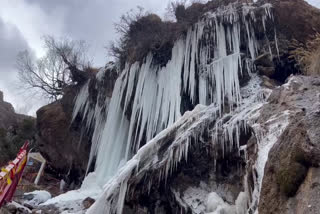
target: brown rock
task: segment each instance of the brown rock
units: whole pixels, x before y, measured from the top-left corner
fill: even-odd
[[[64,110],[61,101],[57,101],[38,110],[37,113],[38,140],[40,150],[42,154],[48,162],[49,167],[53,169],[55,173],[63,175],[69,172],[71,177],[68,183],[74,182],[76,185],[80,184],[86,169],[90,147],[89,141],[87,137],[83,136],[81,145],[80,143],[81,137],[81,133],[71,129],[71,120]]]
[[[268,67],[272,67],[274,66],[272,61],[272,57],[271,57],[270,53],[265,53],[261,55],[256,58],[254,62],[255,64],[255,65],[259,66]]]
[[[280,88],[273,93],[270,98],[270,103],[263,113],[279,111],[290,110],[293,115],[286,129],[271,150],[269,156],[265,169],[265,173],[262,185],[262,189],[260,197],[259,213],[264,214],[281,213],[285,214],[298,213],[318,213],[320,206],[318,202],[319,192],[320,169],[318,168],[320,163],[320,116],[317,112],[320,106],[317,96],[320,86],[314,85],[315,77],[302,77],[297,77],[287,85]]]
[[[294,39],[302,43],[306,43],[310,37],[320,31],[320,10],[310,5],[304,0],[269,0],[267,1],[273,4],[275,21],[276,21],[276,27],[278,32],[283,35],[289,40]]]
[[[262,86],[266,87],[270,89],[273,89],[279,85],[279,83],[278,83],[274,80],[269,78],[266,76],[262,76]]]
[[[85,209],[88,209],[94,204],[95,200],[89,197],[88,196],[85,200],[84,199],[82,203]]]
[[[272,77],[275,73],[275,68],[273,67],[268,67],[258,66],[257,68],[259,72],[260,75],[263,75],[268,77]]]

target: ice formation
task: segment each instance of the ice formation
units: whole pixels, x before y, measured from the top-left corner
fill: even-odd
[[[225,202],[217,193],[213,192],[208,195],[208,196],[206,204],[206,214],[220,214],[224,213],[233,214],[246,214],[247,212],[246,206],[247,200],[247,195],[243,192],[241,192],[236,200],[236,201],[235,205],[231,205]]]
[[[225,205],[225,202],[224,201],[217,193],[213,192],[209,194],[207,200],[206,211],[211,213],[212,212],[213,212],[217,210],[219,206],[221,206]]]
[[[97,101],[93,107],[91,103],[89,97],[89,88],[92,80],[90,80],[84,84],[78,93],[76,97],[72,117],[72,121],[74,121],[79,113],[82,115],[82,120],[85,124],[85,130],[82,130],[82,134],[86,134],[90,129],[93,129],[93,133],[92,142],[99,142],[101,139],[101,131],[105,125],[110,99],[99,91],[97,98],[98,99],[104,100],[103,105]],[[98,87],[98,83],[102,83],[104,75],[106,70],[101,69],[96,76],[96,83],[93,83],[94,87]],[[90,163],[96,153],[98,148],[96,144],[92,144],[90,153],[91,153],[89,161]],[[89,163],[88,167],[91,165]]]
[[[147,176],[150,170],[157,172],[158,178],[148,176],[148,187],[167,179],[174,171],[181,161],[187,161],[190,144],[194,141],[198,142],[202,133],[207,132],[212,137],[213,147],[221,147],[224,155],[236,148],[240,152],[239,138],[242,131],[246,132],[247,125],[262,105],[265,91],[259,89],[257,85],[259,81],[253,74],[254,67],[252,62],[259,53],[259,47],[255,34],[255,25],[262,25],[266,30],[266,21],[273,20],[271,5],[267,4],[257,8],[252,4],[231,4],[225,7],[218,8],[215,12],[207,13],[204,18],[190,28],[185,38],[181,38],[176,42],[172,50],[172,57],[165,66],[161,67],[154,64],[152,54],[148,55],[143,62],[137,62],[131,65],[127,64],[117,80],[111,100],[107,100],[103,106],[96,104],[93,108],[88,101],[90,82],[86,83],[80,91],[76,99],[73,118],[81,113],[88,129],[94,127],[90,163],[96,156],[95,171],[99,185],[106,184],[104,194],[88,213],[122,213],[125,198],[130,189],[127,181],[134,175]],[[173,132],[178,133],[174,138],[163,156],[158,160],[159,149],[164,141]],[[181,112],[182,104],[182,93],[187,95],[192,105],[196,106],[192,112]],[[253,78],[245,89],[240,89],[240,77],[246,73]],[[100,71],[95,80],[101,81],[104,74]],[[210,130],[208,124],[216,124]],[[262,9],[262,13],[255,12]],[[258,13],[261,17],[257,18]]]
[[[89,209],[88,213],[122,213],[122,210],[126,194],[129,194],[130,186],[128,186],[128,181],[137,174],[140,179],[144,179],[146,183],[144,188],[150,188],[154,185],[158,185],[161,181],[165,181],[174,172],[181,161],[188,161],[188,153],[192,143],[201,143],[200,137],[205,133],[213,138],[212,147],[215,150],[220,147],[225,148],[226,152],[233,148],[239,148],[239,140],[240,132],[246,132],[247,124],[254,123],[257,113],[264,103],[262,97],[267,97],[271,91],[259,88],[260,81],[258,77],[253,77],[249,84],[241,90],[243,95],[242,104],[233,111],[219,118],[219,109],[213,103],[209,106],[198,105],[192,112],[187,112],[172,125],[162,131],[139,150],[135,156],[124,165],[112,179],[105,185],[105,189],[103,195],[93,207]],[[223,207],[220,209],[236,209],[243,210],[245,206],[239,206],[244,199],[242,194],[238,201],[238,206],[232,207]],[[168,140],[172,142],[164,152],[165,153],[160,155],[162,147]],[[170,133],[175,133],[174,137],[170,139]],[[215,124],[210,129],[210,125]]]
[[[268,157],[269,152],[273,146],[276,142],[278,138],[283,132],[289,123],[290,112],[286,111],[278,115],[275,115],[263,124],[255,124],[252,126],[256,135],[258,142],[258,157],[255,163],[254,167],[257,172],[257,177],[252,178],[256,184],[254,189],[252,191],[252,201],[249,210],[255,211],[256,214],[258,214],[257,207],[259,203],[260,194],[261,190],[262,182],[264,175],[264,170]]]
[[[150,53],[142,63],[138,62],[127,66],[121,74],[116,83],[111,101],[106,101],[107,109],[97,104],[95,107],[90,106],[88,99],[88,90],[90,83],[85,84],[77,97],[74,110],[74,118],[81,112],[86,122],[88,127],[94,127],[90,162],[96,157],[95,171],[98,177],[98,181],[102,186],[114,175],[118,168],[122,165],[136,153],[143,143],[150,141],[157,133],[171,125],[181,117],[182,93],[187,94],[194,107],[196,104],[209,105],[213,103],[219,115],[227,108],[232,111],[235,106],[240,105],[241,101],[239,78],[244,72],[251,74],[252,62],[256,56],[259,48],[256,40],[253,26],[258,23],[255,13],[258,8],[250,4],[241,5],[231,4],[225,7],[219,8],[216,12],[210,13],[188,30],[187,36],[176,41],[172,51],[172,59],[163,67],[153,64],[153,57]],[[263,5],[262,21],[264,24],[267,19],[272,19],[271,4]],[[108,109],[108,116],[106,122],[102,116]],[[241,50],[241,45],[246,46],[247,50]],[[101,79],[102,74],[98,73],[97,80]]]
[[[118,172],[105,186],[103,196],[88,211],[88,213],[122,213],[125,197],[130,191],[129,180],[139,178],[149,183],[145,183],[145,188],[151,188],[151,186],[156,185],[165,180],[174,172],[181,161],[188,161],[188,150],[191,146],[191,143],[202,143],[201,136],[205,132],[213,137],[219,136],[214,142],[213,149],[220,146],[228,149],[232,148],[231,142],[229,137],[232,132],[234,145],[239,145],[239,138],[240,132],[244,132],[247,126],[252,127],[258,141],[258,159],[253,167],[257,170],[257,177],[253,178],[255,182],[255,187],[252,191],[247,185],[244,192],[240,193],[234,204],[220,203],[213,213],[219,213],[225,211],[237,214],[243,214],[249,209],[255,212],[257,207],[263,174],[269,151],[288,124],[288,119],[291,112],[286,112],[272,117],[267,121],[261,123],[257,121],[260,111],[271,91],[267,89],[260,88],[260,81],[258,77],[254,76],[246,87],[241,90],[242,98],[242,104],[232,112],[216,119],[218,109],[213,104],[207,107],[199,105],[191,112],[187,112],[171,126],[161,132],[147,144],[140,149],[137,154],[122,167]],[[188,204],[188,200],[177,195],[175,200],[180,200],[180,206],[187,208],[193,204]],[[161,156],[158,154],[167,140],[172,141],[169,146]],[[250,191],[252,194],[252,199],[248,208]],[[168,138],[172,132],[175,134],[173,139]],[[217,124],[211,129],[209,125],[213,123]],[[199,213],[205,211],[199,207]],[[242,149],[238,146],[238,150]]]

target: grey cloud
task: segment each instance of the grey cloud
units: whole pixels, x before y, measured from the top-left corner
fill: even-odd
[[[7,72],[6,69],[11,68],[15,62],[16,57],[19,51],[29,49],[28,45],[26,41],[16,27],[10,24],[4,23],[0,18],[0,73]]]
[[[20,51],[27,50],[31,51],[26,41],[17,28],[11,24],[5,23],[0,19],[0,90],[4,92],[5,98],[6,100],[15,104],[19,103],[23,103],[23,99],[20,91],[17,90],[18,86],[17,75],[17,71],[15,68],[16,59],[17,55]]]
[[[307,0],[309,4],[310,4],[316,7],[320,8],[320,1],[318,0]]]
[[[156,0],[99,0],[73,0],[67,1],[63,0],[49,1],[25,0],[31,4],[36,4],[52,17],[54,23],[55,14],[64,14],[64,34],[74,39],[82,39],[88,42],[91,48],[90,56],[94,57],[94,62],[100,66],[104,65],[107,61],[107,52],[104,47],[112,40],[116,39],[117,35],[115,34],[113,24],[118,21],[120,16],[131,9],[139,5],[145,8],[146,10],[162,14],[166,5],[166,1]]]

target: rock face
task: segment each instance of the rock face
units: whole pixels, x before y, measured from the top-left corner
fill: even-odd
[[[256,108],[254,101],[245,107],[243,112],[224,116],[221,120],[215,121],[210,113],[212,107],[197,107],[191,112],[186,113],[179,121],[158,135],[139,151],[119,172],[106,186],[104,196],[90,209],[88,213],[114,213],[123,206],[123,213],[206,213],[212,210],[218,213],[239,214],[248,212],[253,214],[256,209],[261,213],[317,213],[319,209],[318,201],[319,189],[320,137],[319,133],[320,85],[320,77],[293,76],[281,87],[275,88],[264,105]],[[231,139],[223,141],[224,137],[215,139],[212,135],[225,136],[224,131],[230,124],[233,130],[237,130],[237,114],[241,115],[239,119],[245,119],[251,126],[239,130],[239,146],[246,149],[245,155],[243,150],[237,151],[236,147],[230,147]],[[213,203],[209,203],[211,194],[217,196]],[[238,131],[232,131],[234,137]],[[225,124],[220,127],[214,124]],[[258,193],[261,186],[262,192]]]
[[[52,167],[53,172],[58,174],[65,175],[69,173],[70,179],[68,183],[74,182],[77,186],[82,179],[85,172],[88,156],[87,151],[90,147],[88,138],[84,135],[81,143],[81,131],[76,129],[72,130],[71,127],[71,118],[64,112],[61,100],[44,107],[38,110],[37,115],[38,138],[40,150],[48,162],[49,166]],[[72,97],[68,98],[72,100]]]
[[[285,38],[290,41],[292,40],[296,40],[302,43],[305,43],[311,38],[318,32],[320,31],[320,10],[310,5],[304,0],[266,0],[273,5],[275,12],[275,18],[277,25],[277,29],[279,32],[279,38]]]
[[[257,141],[252,128],[244,121],[246,117],[252,114],[261,106],[256,98],[260,97],[259,78],[251,80],[243,90],[244,107],[238,108],[233,112],[227,112],[219,118],[218,110],[214,104],[207,106],[198,105],[193,111],[187,112],[171,126],[161,132],[144,146],[137,153],[106,185],[104,194],[89,211],[89,213],[115,213],[123,208],[123,213],[198,213],[213,212],[219,210],[226,213],[235,214],[237,209],[242,214],[246,210],[249,199],[249,190],[254,189],[254,181],[248,185],[245,176],[248,172],[248,179],[253,174],[251,164],[247,164],[244,148],[251,150],[252,160],[256,154],[254,147]],[[220,207],[207,203],[208,195],[214,195],[218,197]],[[242,116],[237,117],[237,113]]]
[[[69,184],[80,185],[84,177],[87,167],[90,152],[92,132],[86,128],[86,123],[88,123],[86,116],[74,115],[75,102],[78,94],[83,85],[74,85],[65,90],[65,94],[62,99],[41,108],[37,112],[37,119],[38,139],[40,150],[44,157],[47,159],[50,171],[58,177],[63,178]],[[88,93],[88,105],[95,105],[104,101],[107,97],[111,97],[114,83],[117,76],[114,69],[109,67],[101,71],[101,81],[98,82],[95,75],[91,75],[92,77],[85,82],[89,82]],[[99,92],[105,95],[103,98],[97,96]]]
[[[14,125],[18,122],[18,118],[17,115],[14,110],[13,106],[9,103],[4,101],[4,96],[2,91],[0,91],[0,128],[6,129],[13,125]]]
[[[319,167],[320,161],[320,77],[301,77],[291,78],[290,88],[286,83],[286,85],[274,91],[270,98],[270,104],[267,111],[281,111],[288,110],[293,112],[290,122],[286,129],[270,152],[269,158],[265,170],[265,174],[263,182],[259,208],[259,213],[317,213],[320,209],[320,207],[317,199],[320,193],[320,188],[319,184],[320,178],[320,171]]]
[[[299,49],[303,52],[304,50],[308,49],[307,44],[309,41],[315,39],[317,32],[320,32],[320,10],[313,7],[303,0],[265,0],[258,3],[263,4],[267,2],[273,5],[273,10],[274,23],[266,23],[267,35],[270,41],[263,45],[264,54],[263,52],[259,58],[258,56],[255,63],[260,74],[265,75],[282,83],[292,74],[301,74],[303,69],[301,64],[299,64],[299,56],[296,50]],[[273,52],[278,54],[270,55],[269,46],[269,42]],[[273,41],[279,41],[276,43]]]

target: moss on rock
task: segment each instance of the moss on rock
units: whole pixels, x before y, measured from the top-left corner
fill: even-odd
[[[277,173],[276,178],[278,184],[280,188],[280,191],[286,195],[287,197],[291,197],[295,195],[306,176],[308,171],[308,168],[301,164],[297,162],[292,163],[286,167],[284,167]]]

